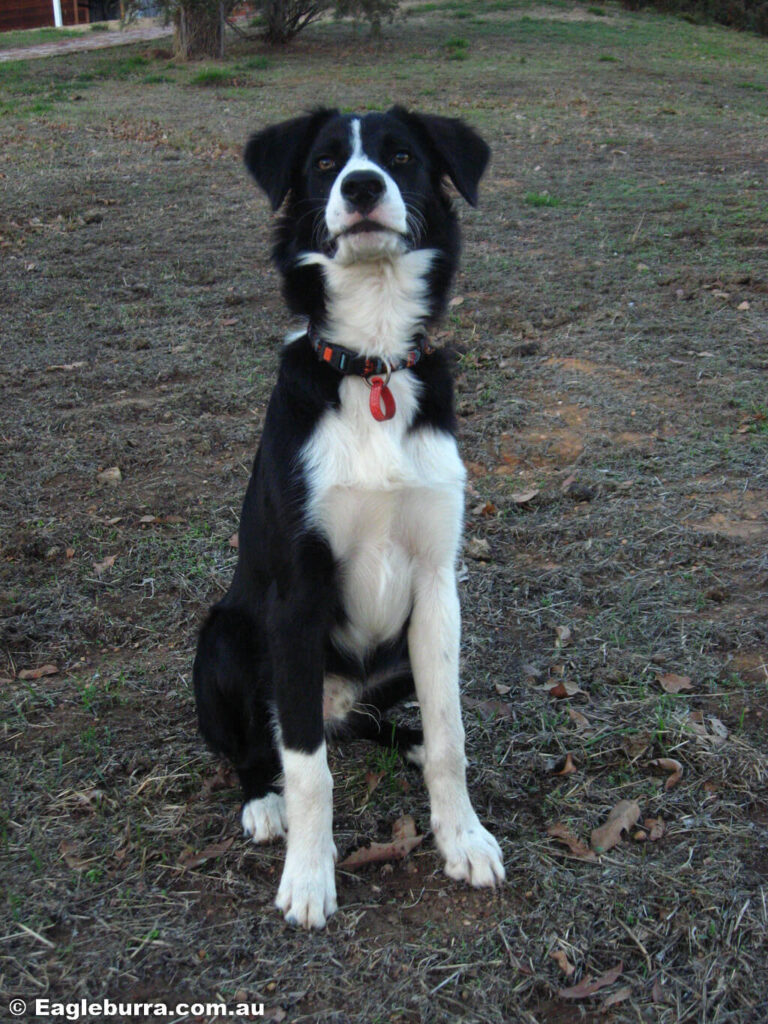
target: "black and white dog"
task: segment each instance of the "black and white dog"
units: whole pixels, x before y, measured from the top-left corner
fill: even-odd
[[[455,569],[462,531],[465,473],[455,442],[452,384],[445,355],[429,346],[426,333],[443,312],[459,251],[457,220],[443,183],[446,177],[473,206],[490,151],[480,137],[459,120],[413,113],[397,108],[357,117],[326,108],[266,129],[249,139],[244,161],[276,210],[283,206],[273,251],[290,309],[309,318],[309,329],[286,344],[241,515],[238,564],[229,592],[212,610],[200,634],[194,677],[200,729],[212,748],[228,757],[239,773],[245,800],[241,823],[256,843],[287,835],[287,851],[276,903],[291,923],[320,928],[336,907],[331,778],[325,736],[363,736],[394,748],[422,767],[431,800],[431,825],[449,877],[488,887],[505,879],[500,847],[479,821],[467,794],[458,676],[460,621]],[[420,706],[424,733],[382,721],[383,710],[414,690]]]

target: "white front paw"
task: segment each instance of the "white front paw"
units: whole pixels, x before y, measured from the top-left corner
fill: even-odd
[[[453,879],[469,882],[473,887],[492,887],[504,881],[505,875],[501,850],[497,841],[480,823],[473,811],[464,820],[449,822],[433,821],[433,827],[438,847],[446,860],[445,873]]]
[[[296,854],[289,845],[282,877],[275,902],[277,907],[282,910],[288,923],[309,929],[325,927],[326,920],[337,908],[334,867],[337,855],[335,846],[332,842],[322,851],[303,850]]]
[[[284,797],[280,793],[270,792],[264,798],[250,800],[243,808],[241,818],[243,828],[246,835],[251,837],[255,843],[266,843],[286,835],[287,827],[287,822]]]

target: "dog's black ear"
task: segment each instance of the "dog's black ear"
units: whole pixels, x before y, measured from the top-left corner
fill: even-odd
[[[473,206],[478,204],[478,185],[490,157],[490,148],[478,134],[461,120],[434,115],[428,115],[410,112],[401,107],[395,107],[389,112],[418,129],[421,135],[427,139],[441,174],[447,175],[467,202]]]
[[[318,108],[306,115],[273,125],[251,136],[244,150],[244,161],[249,171],[268,196],[273,210],[278,210],[290,189],[302,159],[317,132],[327,119],[339,112],[335,109]]]

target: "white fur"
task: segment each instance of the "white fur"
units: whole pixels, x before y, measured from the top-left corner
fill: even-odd
[[[266,843],[285,836],[287,827],[287,822],[284,797],[280,794],[271,791],[265,798],[251,800],[243,808],[241,819],[245,834],[251,837],[254,843]]]
[[[405,754],[405,757],[407,761],[423,769],[424,763],[424,748],[422,744],[409,748]]]
[[[422,249],[405,253],[385,254],[377,260],[368,260],[347,264],[337,257],[332,259],[318,253],[307,253],[300,261],[305,264],[317,264],[322,268],[327,292],[327,326],[323,332],[326,340],[369,356],[378,357],[394,362],[402,358],[410,347],[415,334],[422,330],[428,314],[426,278],[436,254],[433,250]]]
[[[501,852],[496,839],[480,824],[467,793],[464,748],[464,732],[461,720],[458,678],[460,615],[455,573],[450,565],[424,567],[417,575],[415,601],[409,629],[409,651],[422,717],[424,736],[424,775],[430,797],[432,826],[438,847],[446,861],[445,872],[452,878],[466,881],[475,886],[490,886],[502,881],[505,876]]]
[[[285,803],[288,831],[285,863],[276,901],[277,907],[283,911],[288,922],[308,928],[322,928],[337,906],[334,872],[334,865],[337,855],[332,835],[332,795],[333,783],[327,760],[326,746],[324,741],[313,754],[308,754],[283,748],[281,754],[285,779]]]
[[[334,636],[337,645],[360,657],[377,645],[398,635],[413,605],[415,572],[421,563],[447,558],[450,564],[455,556],[461,531],[464,471],[454,440],[449,435],[427,428],[409,434],[417,400],[416,381],[409,373],[394,373],[390,383],[398,408],[394,418],[381,424],[373,419],[368,404],[369,390],[362,380],[348,378],[341,384],[341,409],[328,411],[302,453],[309,484],[308,520],[325,535],[342,568],[341,583],[343,604],[347,618]]]
[[[386,233],[378,231],[346,236],[340,239],[340,247],[352,258],[357,259],[369,252],[378,252],[385,248],[391,251],[401,245],[400,238],[407,230],[407,211],[399,189],[390,175],[379,165],[370,160],[365,153],[362,145],[360,120],[356,118],[351,121],[350,135],[351,155],[334,182],[326,208],[325,216],[327,229],[331,238],[335,238],[346,229],[363,219],[360,213],[349,209],[341,190],[344,179],[348,173],[358,171],[370,171],[382,177],[385,183],[384,194],[374,210],[365,218],[376,222],[389,229]]]

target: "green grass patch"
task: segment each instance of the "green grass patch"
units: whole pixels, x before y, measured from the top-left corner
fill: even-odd
[[[466,39],[457,37],[446,40],[444,46],[450,60],[466,60],[469,56],[469,44]]]
[[[528,205],[536,207],[553,208],[561,206],[563,201],[560,198],[553,196],[547,192],[540,192],[530,191],[524,194],[524,202]]]
[[[0,33],[0,50],[10,50],[46,44],[69,38],[76,38],[83,35],[82,31],[63,28],[46,27],[38,29],[11,31]]]
[[[191,78],[189,84],[194,86],[205,87],[214,87],[231,86],[236,84],[237,79],[232,69],[219,67],[209,67],[201,70]]]

